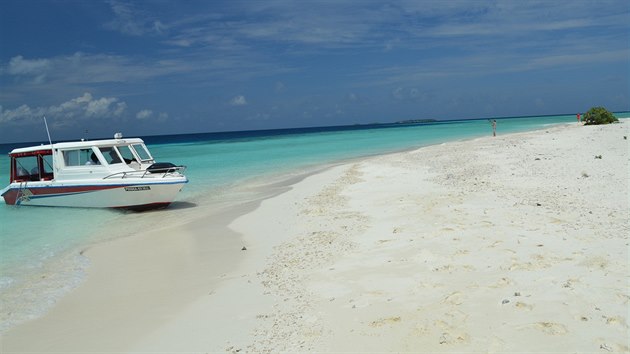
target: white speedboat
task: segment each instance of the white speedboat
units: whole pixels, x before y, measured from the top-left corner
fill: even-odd
[[[185,167],[166,163],[156,163],[141,138],[123,139],[121,133],[116,133],[115,139],[58,143],[15,149],[10,152],[10,184],[0,192],[6,204],[13,205],[114,208],[142,210],[166,207],[174,200],[177,194],[188,181],[187,177],[183,174]]]

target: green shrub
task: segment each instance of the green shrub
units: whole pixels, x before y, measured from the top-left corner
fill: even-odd
[[[619,120],[610,112],[603,107],[592,107],[584,116],[584,121],[585,125],[589,125],[610,124]]]

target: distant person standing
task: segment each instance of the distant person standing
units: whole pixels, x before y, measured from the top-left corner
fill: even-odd
[[[576,118],[577,116],[577,122],[580,123],[581,121],[581,114],[579,113],[578,112]]]
[[[493,136],[496,137],[496,120],[492,120],[491,123],[493,132]]]

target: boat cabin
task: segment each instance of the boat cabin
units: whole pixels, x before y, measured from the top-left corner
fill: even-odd
[[[67,180],[105,178],[113,174],[126,173],[145,170],[155,162],[142,140],[137,138],[131,139],[117,139],[60,143],[17,149],[13,150],[9,155],[11,159],[10,168],[10,182],[20,182],[58,180]]]
[[[20,152],[12,152],[10,155],[11,159],[10,178],[10,182],[42,181],[54,179],[52,153],[52,149],[39,149],[39,150]]]

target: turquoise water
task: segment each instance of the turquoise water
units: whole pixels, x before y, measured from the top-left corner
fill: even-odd
[[[300,173],[319,165],[328,164],[353,158],[409,149],[450,141],[492,135],[488,120],[468,120],[425,125],[390,125],[371,127],[345,128],[341,130],[315,129],[305,133],[300,130],[256,134],[255,138],[248,134],[233,134],[228,138],[216,138],[194,135],[186,142],[186,136],[178,136],[175,143],[169,142],[169,138],[162,139],[161,143],[149,144],[149,148],[158,161],[167,161],[188,166],[186,173],[190,180],[177,200],[188,208],[221,201],[229,196],[234,187],[253,179],[259,180]],[[0,202],[0,290],[3,307],[0,311],[0,333],[13,324],[40,314],[60,296],[81,281],[87,262],[77,251],[103,239],[127,236],[143,218],[142,214],[128,213],[113,210],[8,206]],[[498,119],[497,134],[539,129],[547,125],[571,122],[575,124],[575,115]],[[8,183],[8,157],[3,154],[0,158],[0,189]],[[165,220],[187,211],[175,206],[162,212]]]
[[[247,178],[277,173],[282,173],[304,168],[314,165],[358,157],[419,147],[456,139],[464,139],[488,135],[491,129],[487,119],[486,120],[460,121],[429,125],[399,125],[373,129],[318,132],[305,134],[291,134],[254,139],[234,140],[155,145],[150,146],[153,154],[166,161],[175,161],[188,166],[187,174],[191,180],[180,199],[185,199],[189,193],[199,193],[211,188],[236,184]],[[499,121],[499,133],[504,133],[536,129],[548,124],[574,122],[574,116],[552,116],[554,117],[507,119]]]

